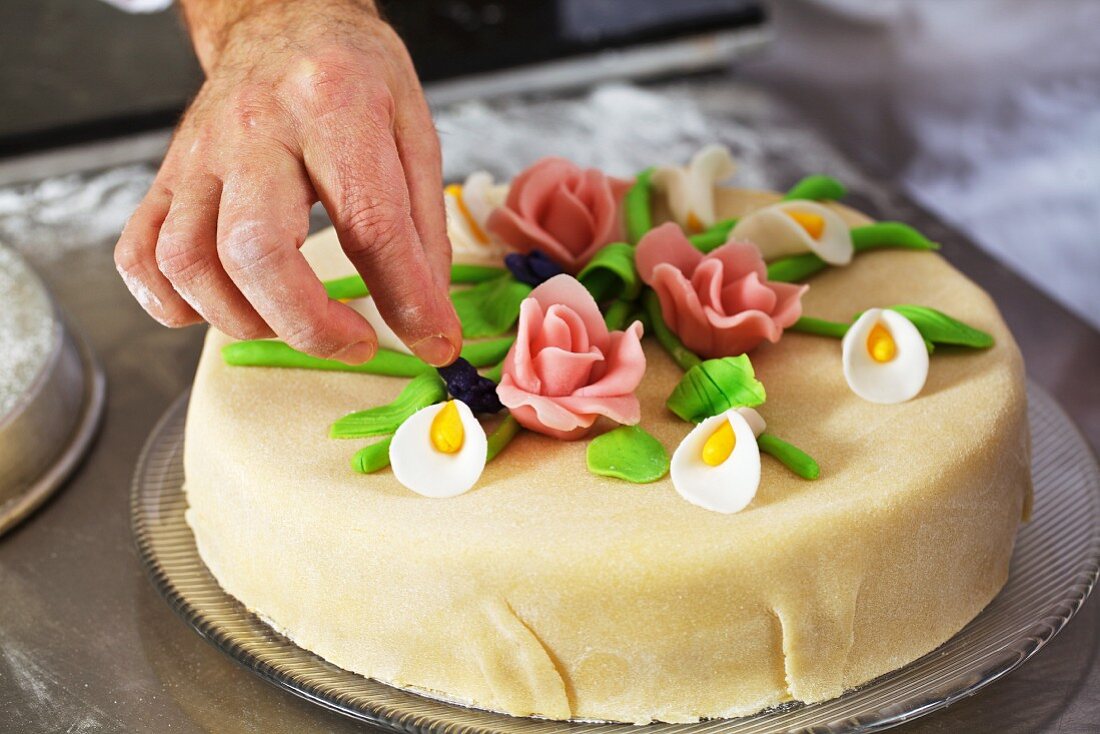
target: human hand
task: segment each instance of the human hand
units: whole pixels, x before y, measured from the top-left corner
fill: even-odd
[[[461,347],[461,329],[447,295],[451,248],[446,236],[438,139],[412,63],[398,35],[369,7],[345,0],[306,0],[233,4],[227,0],[194,0],[185,7],[208,78],[181,122],[153,186],[125,228],[115,249],[116,266],[132,293],[155,319],[174,328],[205,320],[236,339],[277,337],[303,352],[356,363],[371,359],[377,348],[375,334],[365,319],[345,304],[331,300],[299,250],[307,234],[310,208],[318,199],[330,214],[344,251],[366,281],[384,319],[418,356],[435,366],[452,362]],[[195,4],[216,4],[232,16],[196,28]]]

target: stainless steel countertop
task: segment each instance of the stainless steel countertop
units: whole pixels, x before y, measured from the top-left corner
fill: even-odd
[[[176,332],[161,328],[143,314],[115,275],[110,252],[113,237],[95,228],[62,223],[54,212],[23,227],[0,227],[0,236],[27,254],[98,351],[109,377],[109,399],[102,435],[69,485],[25,524],[0,541],[0,732],[307,732],[349,732],[369,729],[269,686],[199,638],[171,612],[144,576],[131,540],[128,497],[134,465],[145,438],[163,411],[190,384],[204,334],[198,327]],[[851,201],[874,215],[908,221],[945,244],[944,255],[994,296],[1022,347],[1032,378],[1053,394],[1082,427],[1093,446],[1100,446],[1100,335],[965,240],[893,192],[861,176]],[[1094,596],[1060,635],[1018,670],[974,696],[900,729],[913,734],[970,731],[1084,733],[1100,729],[1100,664],[1097,660],[1100,604]],[[759,175],[780,188],[806,172],[851,170],[789,120],[786,138],[774,133],[782,111],[752,95],[723,113],[732,90],[691,88],[704,114],[721,118],[716,129],[755,157]],[[96,177],[88,175],[69,180],[73,202]],[[147,181],[151,166],[132,170],[135,182]],[[512,108],[510,124],[521,125]]]

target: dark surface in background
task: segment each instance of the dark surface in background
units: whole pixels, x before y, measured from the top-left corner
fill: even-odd
[[[97,0],[0,0],[0,157],[172,126],[203,79],[176,9],[152,14],[130,15]],[[434,81],[614,47],[757,23],[763,18],[755,0],[410,0],[382,0],[386,14],[405,39],[423,81]]]
[[[176,12],[131,16],[97,0],[0,0],[0,156],[62,144],[110,137],[144,129],[171,126],[203,78]]]

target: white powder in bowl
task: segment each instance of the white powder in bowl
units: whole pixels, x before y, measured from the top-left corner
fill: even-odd
[[[58,324],[52,304],[42,283],[22,258],[9,248],[0,245],[0,424],[4,423],[9,414],[15,409],[43,368],[50,356]]]

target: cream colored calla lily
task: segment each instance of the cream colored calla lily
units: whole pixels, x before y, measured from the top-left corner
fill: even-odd
[[[732,239],[751,242],[759,248],[764,258],[769,261],[782,257],[809,252],[813,252],[826,262],[833,265],[847,265],[852,259],[854,251],[850,228],[834,210],[817,202],[805,200],[794,200],[782,202],[761,208],[741,218],[730,233]]]
[[[504,247],[487,231],[486,224],[493,210],[503,205],[509,189],[508,185],[495,185],[491,175],[483,170],[469,175],[463,184],[453,184],[447,187],[444,192],[448,236],[454,253],[481,257],[498,256],[504,252]]]
[[[656,190],[666,195],[669,208],[675,221],[690,233],[699,232],[715,224],[717,220],[715,204],[715,184],[731,177],[737,167],[728,148],[722,145],[712,144],[699,150],[686,167],[666,166],[658,168],[652,176],[651,181]]]

